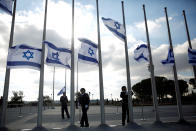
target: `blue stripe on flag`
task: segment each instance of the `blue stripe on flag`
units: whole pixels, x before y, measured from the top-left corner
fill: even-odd
[[[140,60],[145,59],[143,60],[148,61],[148,49],[147,51],[148,48],[146,44],[142,44],[138,46],[134,51],[134,59],[139,62]]]
[[[0,3],[0,8],[1,8],[11,15],[12,15],[12,11],[11,11],[6,7],[1,4]]]
[[[111,20],[114,21],[112,19],[108,18],[101,17],[103,18],[101,19],[107,21]]]
[[[48,59],[48,58],[47,56],[46,61],[47,63],[56,64],[64,65],[65,66],[69,68],[72,68],[68,65],[66,65],[62,63],[61,62],[56,60]]]
[[[51,43],[47,41],[44,41],[44,44],[47,44],[49,47],[54,49],[58,51],[71,53],[71,50],[69,50],[65,48],[59,48],[54,45]]]
[[[164,64],[174,64],[175,60],[174,61],[174,56],[173,52],[171,48],[169,48],[168,55],[166,60],[162,60],[161,63]]]
[[[147,61],[149,60],[145,57],[144,56],[143,54],[138,57],[136,58],[133,58],[137,61],[141,60],[139,59],[143,59]]]
[[[194,55],[196,55],[196,50],[195,50],[188,48],[188,53],[190,53]]]
[[[20,49],[30,49],[35,50],[42,51],[42,49],[35,48],[28,45],[22,44],[20,45],[12,46],[11,49],[19,48]]]
[[[97,48],[97,45],[93,42],[87,39],[83,38],[79,38],[80,41],[84,43],[88,44],[94,47],[95,48]]]
[[[21,61],[8,61],[7,64],[7,66],[24,66],[22,65],[27,66],[31,66],[39,68],[41,68],[41,64],[38,64],[33,62]]]
[[[124,35],[120,33],[115,29],[112,28],[107,25],[105,25],[109,30],[113,32],[120,37],[125,40],[125,35]]]
[[[65,91],[65,87],[63,87],[58,93],[57,95],[59,96],[60,95],[64,93]]]
[[[94,58],[89,57],[79,54],[78,53],[78,58],[83,60],[95,63],[98,63],[98,61]]]
[[[196,58],[195,60],[191,59],[191,61],[189,58],[189,63],[192,64],[196,64]]]
[[[196,50],[188,48],[188,55],[189,63],[193,65],[196,65]]]
[[[135,49],[138,50],[141,48],[147,48],[147,45],[143,44],[142,44]]]
[[[123,34],[119,32],[115,29],[110,27],[107,25],[105,25],[109,30],[117,35],[124,40],[125,40],[126,36]],[[109,18],[106,18],[102,17],[102,20],[105,21],[115,21]]]
[[[171,61],[165,60],[160,61],[163,63],[161,64],[173,64],[174,62],[174,60],[169,60]]]

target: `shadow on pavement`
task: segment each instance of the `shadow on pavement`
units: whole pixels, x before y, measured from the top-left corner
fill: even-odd
[[[1,126],[0,131],[12,131],[10,130],[6,127],[2,127]]]
[[[78,127],[80,126],[73,125],[69,125],[68,127],[60,129],[47,129],[44,127],[36,127],[31,130],[34,131],[128,131],[132,130],[137,131],[196,131],[196,127],[195,123],[184,124],[180,124],[177,122],[172,122],[168,123],[158,123],[139,125],[135,123],[130,123],[125,126],[117,125],[119,126],[111,127],[105,124],[99,125],[98,127],[82,128]],[[0,131],[14,131],[7,128],[0,128]]]
[[[33,131],[50,131],[44,127],[36,127],[31,130]]]

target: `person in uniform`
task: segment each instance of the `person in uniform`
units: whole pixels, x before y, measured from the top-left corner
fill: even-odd
[[[67,106],[68,100],[68,99],[65,92],[62,93],[64,94],[60,97],[61,107],[61,115],[63,120],[64,118],[64,110],[66,112],[67,118],[71,118],[70,117]]]
[[[128,93],[126,87],[127,86],[122,86],[121,90],[122,90],[120,94],[120,96],[122,99],[122,124],[124,127],[126,118],[127,116],[127,124],[129,121],[129,115],[128,100]]]
[[[86,92],[85,94],[85,89],[83,88],[81,88],[80,91],[81,92],[78,98],[80,106],[81,106],[82,110],[82,116],[80,122],[80,127],[84,127],[84,123],[85,123],[85,127],[89,127],[88,119],[87,112],[89,108],[89,104],[90,100],[89,96]]]

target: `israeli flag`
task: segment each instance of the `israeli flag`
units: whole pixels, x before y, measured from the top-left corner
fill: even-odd
[[[139,62],[142,60],[148,61],[149,55],[148,49],[147,45],[143,44],[139,45],[134,51],[134,59]]]
[[[26,44],[22,44],[20,45],[14,46],[10,48],[9,47],[8,53],[7,64],[7,68],[29,68],[33,69],[40,70],[41,66],[41,51],[43,50],[35,48],[30,46],[24,45]]]
[[[123,41],[124,41],[126,37],[125,34],[125,30],[123,25],[118,22],[113,20],[109,18],[106,18],[102,17],[103,22],[106,27],[117,37]]]
[[[57,96],[58,96],[64,93],[65,91],[65,87],[64,87],[58,92]]]
[[[0,0],[0,8],[1,8],[8,13],[12,15],[12,9],[13,1],[15,0]]]
[[[66,68],[70,69],[70,64],[69,66],[68,62],[71,58],[71,50],[64,48],[59,48],[57,47],[53,44],[47,41],[44,41],[44,44],[46,44],[48,49],[48,52],[46,60],[46,64],[52,66],[57,66]]]
[[[81,44],[81,48],[79,50],[78,56],[78,60],[82,62],[92,64],[96,64],[98,63],[97,58],[97,45],[91,41],[87,39],[83,38],[79,38],[79,41],[83,42]]]
[[[188,49],[188,55],[189,63],[193,65],[196,65],[196,50],[189,48]]]
[[[172,50],[170,49],[172,48],[169,48],[168,55],[166,60],[163,60],[160,62],[164,65],[169,64],[173,65],[175,60],[174,59],[174,55]]]

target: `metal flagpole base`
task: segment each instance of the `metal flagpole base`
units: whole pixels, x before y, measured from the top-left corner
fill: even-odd
[[[153,123],[154,124],[152,125],[158,127],[156,126],[160,127],[163,127],[165,125],[160,121],[156,121]]]
[[[69,125],[67,128],[67,130],[71,130],[69,131],[73,130],[76,131],[74,130],[79,130],[80,128],[78,126],[74,125]]]
[[[128,123],[127,123],[126,127],[125,125],[126,128],[137,129],[141,128],[141,126],[134,122],[130,122]]]
[[[48,131],[48,129],[45,129],[47,128],[40,126],[42,127],[36,127],[31,130],[33,131]]]
[[[179,120],[178,120],[177,124],[187,125],[191,124],[184,119],[181,119]]]
[[[99,130],[111,130],[111,127],[106,124],[101,124],[96,128]]]

